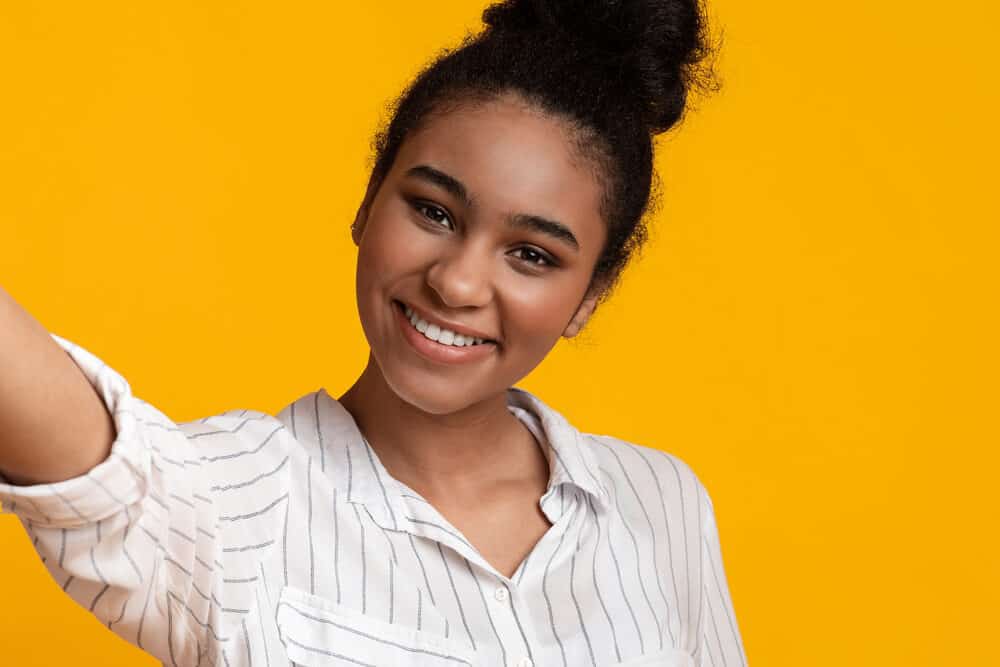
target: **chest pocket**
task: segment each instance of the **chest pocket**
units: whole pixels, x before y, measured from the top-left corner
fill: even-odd
[[[478,667],[475,656],[468,647],[435,635],[378,620],[291,586],[284,586],[280,594],[276,619],[280,637],[290,661],[308,667],[342,667],[346,665],[368,665],[374,667]]]
[[[678,650],[671,649],[664,652],[649,656],[645,656],[629,661],[619,663],[618,667],[694,667],[694,660],[689,654]]]

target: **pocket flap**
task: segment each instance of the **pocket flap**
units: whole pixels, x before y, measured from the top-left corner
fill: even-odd
[[[694,660],[688,653],[673,649],[668,649],[666,651],[652,655],[648,655],[622,663],[617,667],[694,667]]]
[[[410,667],[476,667],[475,657],[471,650],[452,641],[406,627],[392,624],[365,615],[291,586],[284,586],[280,595],[276,619],[281,639],[290,660],[308,667],[342,667],[346,664],[367,665],[374,667],[389,667],[395,665]]]

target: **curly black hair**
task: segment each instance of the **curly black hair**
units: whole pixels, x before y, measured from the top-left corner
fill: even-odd
[[[603,180],[602,216],[608,226],[607,240],[593,271],[590,287],[599,289],[600,302],[610,295],[628,261],[647,239],[646,214],[653,210],[653,136],[666,131],[682,120],[692,87],[708,93],[719,88],[711,58],[717,47],[710,42],[704,7],[699,0],[508,0],[488,6],[481,15],[486,28],[477,35],[468,35],[457,48],[445,49],[419,73],[390,107],[391,120],[377,132],[372,145],[374,156],[370,181],[377,187],[388,173],[405,138],[434,115],[515,92],[530,104],[564,121],[573,129],[577,147],[592,160]]]

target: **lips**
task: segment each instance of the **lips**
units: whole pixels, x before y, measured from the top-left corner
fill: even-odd
[[[405,313],[403,305],[399,302],[393,302],[394,317],[397,321],[401,333],[411,349],[424,359],[438,364],[451,365],[470,363],[483,360],[493,355],[498,348],[497,344],[490,342],[484,342],[480,344],[461,346],[443,344],[430,339],[415,328]]]
[[[480,343],[485,342],[497,344],[497,339],[485,332],[438,317],[423,309],[398,300],[393,300],[394,305],[403,312],[407,319],[411,319],[411,313],[415,314],[419,319],[424,321],[424,326],[420,329],[421,333],[425,333],[428,326],[436,326],[439,331],[451,332],[446,344],[451,344],[454,339],[459,337]],[[437,340],[436,333],[431,339]]]

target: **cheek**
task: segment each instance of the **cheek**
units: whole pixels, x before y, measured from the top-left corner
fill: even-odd
[[[358,257],[359,281],[363,281],[367,285],[392,281],[397,277],[410,273],[419,268],[428,252],[427,234],[422,234],[398,212],[384,209],[371,217],[362,242]]]
[[[552,346],[563,332],[576,310],[579,302],[582,297],[576,280],[572,280],[568,279],[554,280],[538,279],[534,285],[525,286],[523,280],[520,289],[510,291],[504,300],[507,322],[510,332],[529,345],[531,340],[536,340],[539,346]]]

